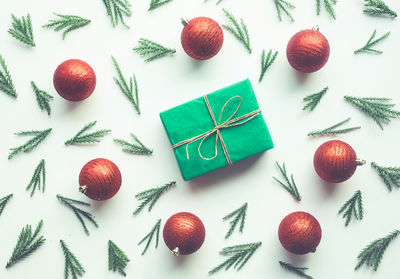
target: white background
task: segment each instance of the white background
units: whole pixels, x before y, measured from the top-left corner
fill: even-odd
[[[398,68],[400,56],[399,20],[370,17],[362,13],[363,0],[339,1],[336,8],[338,19],[334,22],[323,8],[321,16],[316,16],[314,0],[292,2],[298,6],[293,12],[296,22],[278,21],[273,1],[263,0],[242,1],[226,0],[216,7],[217,0],[176,0],[151,12],[146,11],[150,1],[132,1],[133,16],[126,20],[129,30],[121,26],[112,28],[101,0],[37,1],[2,1],[0,12],[0,52],[5,58],[19,95],[16,100],[0,93],[1,131],[0,168],[0,197],[15,193],[0,219],[0,278],[63,278],[64,259],[58,240],[64,239],[86,270],[85,278],[120,278],[107,270],[107,240],[112,239],[132,259],[126,270],[129,278],[207,278],[209,270],[226,259],[217,253],[226,246],[259,241],[263,244],[240,272],[232,270],[215,274],[214,278],[296,278],[279,267],[278,260],[309,267],[309,274],[317,278],[399,278],[398,255],[400,251],[400,240],[393,241],[387,251],[377,273],[365,268],[353,271],[359,251],[370,242],[400,228],[398,190],[390,193],[370,165],[372,161],[388,166],[399,166],[399,121],[395,120],[382,131],[373,121],[343,100],[343,95],[391,97],[399,109]],[[275,144],[273,150],[187,182],[183,181],[158,115],[161,111],[246,78],[250,78]],[[225,41],[220,53],[211,60],[202,62],[194,61],[185,54],[180,45],[181,19],[207,15],[222,24],[227,22],[221,7],[246,20],[253,50],[251,56],[232,34],[225,32]],[[306,136],[309,131],[326,127],[352,116],[349,126],[362,126],[361,130],[337,137],[353,146],[359,157],[368,161],[347,182],[336,185],[326,184],[315,173],[312,162],[314,152],[327,138],[310,139]],[[206,228],[206,239],[201,249],[191,256],[175,258],[171,255],[160,236],[159,248],[155,251],[153,242],[144,257],[140,255],[144,247],[137,245],[160,217],[163,226],[168,217],[180,211],[190,211],[201,218]],[[285,53],[287,42],[294,33],[317,25],[330,42],[331,55],[324,69],[306,76],[298,75],[288,64]],[[277,237],[278,224],[285,215],[298,210],[308,211],[318,219],[322,227],[322,240],[315,254],[292,256],[283,249]],[[98,157],[104,157],[116,162],[122,173],[124,183],[116,197],[102,203],[93,202],[78,192],[78,174],[87,161]],[[90,63],[97,75],[97,88],[90,98],[80,103],[72,104],[59,97],[52,84],[53,71],[63,60],[78,58]],[[20,231],[27,223],[36,226],[40,219],[44,220],[43,234],[47,243],[30,257],[7,270],[3,268],[10,256]],[[142,115],[138,115],[113,82],[114,71],[111,60],[111,54],[119,61],[125,75],[135,73],[138,79]],[[70,33],[64,42],[60,34],[40,27],[53,17],[52,12],[79,15],[93,20],[88,26]],[[90,202],[100,227],[96,229],[89,224],[90,236],[86,236],[73,212],[57,201],[56,194]],[[110,128],[113,132],[96,145],[65,147],[63,142],[92,120],[98,120],[97,128]],[[177,180],[177,186],[162,196],[150,213],[145,210],[137,218],[131,215],[138,204],[133,196],[140,191],[172,181]],[[13,13],[19,17],[29,12],[32,18],[36,48],[27,48],[7,33]],[[21,145],[27,139],[12,134],[22,130],[50,128],[54,128],[47,139],[29,154],[20,154],[7,161],[9,148]],[[142,36],[176,49],[176,54],[147,63],[131,50]],[[344,221],[337,213],[342,204],[359,188],[363,192],[365,219],[344,227]],[[299,204],[271,178],[278,175],[274,161],[286,162],[289,173],[293,173],[303,199]],[[154,149],[153,156],[138,156],[126,154],[113,142],[113,138],[126,138],[133,131],[144,143]],[[235,232],[229,240],[223,238],[230,225],[221,218],[244,203],[249,202],[248,214],[243,234]],[[46,158],[47,190],[30,198],[25,188],[41,158]],[[382,55],[361,54],[356,56],[353,51],[365,44],[375,27],[379,35],[392,30],[389,38],[376,47],[385,51]],[[31,80],[55,97],[50,118],[39,109],[30,85]],[[266,74],[262,83],[258,83],[261,50],[279,50],[278,59]],[[320,91],[326,85],[331,89],[312,113],[302,111],[304,96]],[[387,5],[400,13],[400,1],[387,0]]]

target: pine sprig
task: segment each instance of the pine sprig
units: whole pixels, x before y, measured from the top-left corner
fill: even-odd
[[[385,33],[385,34],[380,37],[376,39],[375,38],[376,34],[376,30],[374,30],[371,36],[367,42],[364,46],[354,51],[355,55],[356,54],[363,52],[371,52],[377,54],[382,54],[383,52],[384,51],[374,49],[371,47],[373,47],[380,42],[386,39],[390,34],[390,32]]]
[[[119,23],[123,24],[126,28],[130,28],[124,21],[124,17],[129,17],[132,15],[130,2],[127,0],[103,0],[103,2],[106,8],[107,14],[110,17],[111,21],[113,27],[116,27]]]
[[[2,198],[0,198],[0,215],[1,215],[5,207],[8,202],[13,196],[13,194],[10,194]]]
[[[39,163],[35,170],[33,175],[27,187],[26,188],[27,191],[31,189],[31,193],[30,195],[31,197],[34,195],[36,188],[40,191],[41,189],[43,193],[45,192],[46,182],[45,160],[43,158]]]
[[[49,101],[53,99],[53,96],[44,91],[40,90],[32,80],[31,82],[31,86],[33,90],[35,93],[37,102],[41,110],[46,110],[48,114],[49,116],[51,112],[50,104],[49,106]]]
[[[287,1],[283,0],[274,0],[275,5],[277,12],[279,21],[282,21],[282,12],[287,15],[287,16],[291,22],[294,22],[295,20],[289,11],[290,10],[292,10],[296,8],[293,4]]]
[[[36,46],[34,40],[32,28],[32,24],[30,14],[27,14],[26,18],[22,16],[20,20],[12,14],[11,16],[13,21],[12,22],[12,26],[8,31],[9,34],[23,43],[31,47],[35,47]]]
[[[360,98],[349,96],[344,96],[345,100],[347,101],[368,115],[377,123],[379,127],[383,130],[383,125],[390,123],[391,119],[400,118],[400,111],[390,109],[395,106],[395,104],[387,103],[392,100],[389,98],[384,98],[368,97]]]
[[[305,271],[309,270],[308,269],[307,267],[297,267],[289,263],[281,261],[279,261],[280,266],[284,269],[297,275],[300,277],[308,279],[313,279],[313,277],[306,274]]]
[[[36,130],[37,131],[24,131],[17,133],[16,134],[16,135],[27,136],[34,136],[24,144],[18,147],[12,148],[10,148],[11,153],[9,154],[8,159],[10,159],[16,155],[18,153],[22,151],[26,153],[30,152],[38,146],[48,135],[51,132],[52,128],[51,128],[44,130],[40,131]]]
[[[354,216],[356,220],[360,220],[360,222],[363,218],[364,211],[363,209],[362,196],[361,191],[357,190],[355,193],[340,209],[338,213],[341,214],[343,213],[343,218],[346,219],[345,226],[349,226],[348,225],[351,221],[353,217]]]
[[[108,129],[104,129],[89,133],[83,134],[86,132],[96,125],[97,121],[93,121],[83,127],[74,137],[70,139],[65,142],[65,145],[69,145],[86,144],[96,143],[100,142],[100,139],[110,132],[112,131]]]
[[[158,248],[159,234],[161,222],[161,219],[159,219],[148,234],[137,244],[140,245],[145,241],[147,240],[146,246],[145,247],[141,255],[144,255],[146,252],[149,246],[150,245],[154,235],[156,236],[155,247],[156,248]]]
[[[361,251],[357,258],[358,262],[355,268],[356,271],[365,264],[368,267],[372,267],[375,272],[377,270],[383,257],[384,253],[391,242],[393,240],[400,234],[400,230],[396,230],[385,237],[378,239],[372,242],[366,247]]]
[[[176,52],[176,50],[165,47],[158,43],[151,41],[147,39],[141,38],[138,43],[140,43],[138,47],[133,48],[133,51],[138,53],[140,56],[147,57],[144,62],[149,62],[157,58],[164,56],[168,54],[172,54]]]
[[[372,162],[371,165],[374,169],[376,169],[379,175],[382,179],[390,192],[391,190],[392,192],[393,188],[400,188],[400,167],[383,167],[378,165],[374,162]]]
[[[126,152],[134,154],[152,154],[153,152],[153,150],[147,147],[132,133],[130,134],[133,140],[133,142],[132,143],[127,141],[123,139],[114,139],[114,143],[115,142],[123,146],[124,146],[123,151]]]
[[[240,19],[240,25],[237,19],[231,13],[225,9],[223,9],[223,11],[228,19],[230,21],[231,25],[227,25],[225,24],[221,26],[233,34],[236,38],[242,42],[251,55],[252,51],[250,44],[250,40],[248,30],[246,25],[243,20],[244,19]]]
[[[60,244],[65,258],[64,279],[68,279],[71,274],[72,279],[77,279],[78,277],[82,277],[85,272],[85,270],[75,256],[70,250],[66,244],[64,240],[60,240]]]
[[[127,264],[130,260],[129,259],[123,251],[114,243],[110,240],[108,242],[108,269],[113,271],[114,272],[118,271],[121,275],[125,277],[126,273],[124,269],[126,268]]]
[[[275,51],[272,55],[272,48],[268,53],[266,57],[265,52],[265,50],[262,51],[261,60],[261,71],[259,79],[259,82],[261,82],[265,74],[265,73],[268,69],[274,62],[277,57],[278,53],[278,51]]]
[[[86,218],[89,221],[97,228],[98,228],[98,223],[94,220],[94,216],[92,214],[77,207],[75,206],[78,205],[90,207],[90,204],[85,202],[80,201],[64,197],[60,195],[57,195],[57,199],[62,203],[68,207],[73,210],[74,213],[80,222],[86,234],[89,235],[89,232],[86,225],[85,221],[82,217]]]
[[[140,111],[138,93],[138,89],[136,77],[133,73],[133,75],[129,80],[129,86],[123,75],[119,65],[115,58],[112,55],[111,59],[112,58],[113,63],[118,75],[118,77],[114,77],[114,80],[122,92],[128,99],[134,107],[138,114],[140,115]],[[132,93],[135,92],[135,95]]]
[[[173,0],[151,0],[150,5],[148,11],[155,9],[172,1]]]
[[[217,4],[216,2],[217,5],[221,3],[222,1],[223,0],[218,0]],[[207,0],[203,1],[205,2],[209,1]]]
[[[230,256],[230,258],[225,261],[208,272],[210,275],[215,273],[224,268],[227,271],[231,266],[238,271],[244,266],[254,253],[261,245],[261,242],[239,245],[223,248],[220,252],[221,255],[226,256]]]
[[[235,218],[234,219],[230,221],[230,228],[226,234],[225,237],[225,239],[229,238],[232,234],[234,230],[239,223],[240,220],[240,224],[239,231],[240,232],[242,233],[244,228],[246,216],[248,205],[247,201],[246,203],[242,205],[242,206],[231,213],[227,215],[223,218],[224,221],[230,219],[235,216]]]
[[[303,107],[304,112],[306,110],[313,111],[315,108],[319,103],[322,98],[327,92],[329,89],[330,88],[326,87],[319,92],[312,94],[309,95],[303,98],[304,103],[305,102],[309,102]]]
[[[332,17],[334,19],[336,19],[336,14],[333,6],[337,4],[337,0],[316,0],[316,5],[317,15],[320,15],[321,11],[321,1],[323,1],[325,9]]]
[[[142,201],[142,202],[133,213],[133,215],[136,215],[140,213],[148,203],[149,205],[148,212],[150,212],[153,207],[162,194],[172,187],[176,185],[176,181],[173,181],[158,187],[149,189],[139,193],[135,195],[135,197],[138,201]]]
[[[319,136],[332,135],[342,134],[350,132],[361,128],[360,126],[342,129],[335,129],[350,121],[351,119],[352,118],[347,118],[347,119],[325,129],[316,131],[313,131],[309,133],[308,134],[309,137]]]
[[[0,67],[1,65],[0,72],[0,91],[2,91],[11,96],[15,98],[17,98],[17,93],[10,74],[8,70],[7,66],[4,59],[0,53]]]
[[[375,16],[382,16],[397,17],[397,13],[389,8],[382,0],[364,0],[365,2],[365,7],[363,11],[364,13]]]
[[[32,230],[31,225],[26,225],[22,230],[20,234],[16,245],[8,262],[7,263],[6,268],[8,268],[32,254],[35,251],[45,242],[45,238],[43,236],[37,237],[43,225],[42,219],[38,224],[33,234],[32,235]]]
[[[301,196],[298,191],[297,187],[294,180],[293,174],[291,174],[290,181],[288,176],[284,162],[281,167],[277,161],[276,163],[277,167],[278,167],[281,174],[284,179],[284,182],[282,182],[275,177],[273,177],[276,182],[277,182],[287,190],[297,201],[301,201]]]
[[[82,27],[90,23],[92,21],[91,20],[83,18],[79,16],[73,15],[66,15],[54,13],[58,18],[57,19],[49,20],[49,23],[42,26],[42,28],[54,28],[54,31],[59,32],[57,31],[63,30],[62,38],[64,40],[66,36],[69,32]]]

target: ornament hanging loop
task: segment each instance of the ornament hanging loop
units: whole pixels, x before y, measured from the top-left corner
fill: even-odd
[[[317,31],[319,31],[319,26],[318,25],[314,25],[312,28],[312,30]]]
[[[358,159],[357,158],[356,163],[357,166],[361,166],[367,163],[366,162],[365,160]]]

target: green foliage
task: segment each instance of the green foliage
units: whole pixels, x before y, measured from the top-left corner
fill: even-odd
[[[259,82],[261,82],[267,70],[274,62],[278,54],[278,51],[275,51],[273,55],[272,53],[272,49],[269,51],[267,56],[265,56],[265,50],[263,50],[261,57],[261,71],[259,79]]]
[[[0,72],[0,90],[13,97],[16,98],[18,94],[17,93],[13,83],[12,80],[11,76],[9,72],[6,64],[4,59],[0,53],[0,67],[1,65]]]
[[[355,268],[356,271],[365,264],[368,267],[372,267],[375,272],[378,269],[384,253],[391,242],[393,240],[400,234],[400,230],[396,230],[387,236],[376,240],[372,242],[366,247],[361,251],[357,258],[358,262]]]
[[[282,12],[287,15],[287,16],[291,22],[293,22],[295,21],[289,10],[292,10],[296,8],[293,4],[287,1],[283,0],[272,0],[274,1],[278,16],[279,21],[282,21]]]
[[[210,275],[215,273],[224,268],[226,270],[232,267],[239,271],[247,262],[258,248],[261,246],[261,242],[239,245],[223,248],[220,252],[221,255],[226,256],[231,256],[227,260],[209,271]]]
[[[53,20],[50,20],[48,24],[41,26],[44,28],[54,28],[54,31],[59,31],[64,29],[62,36],[64,40],[66,36],[69,32],[82,27],[90,23],[92,21],[91,20],[83,18],[79,16],[71,15],[65,15],[54,13],[58,18]]]
[[[392,10],[381,0],[364,0],[365,2],[365,7],[363,11],[364,13],[375,16],[382,16],[397,17],[397,13]]]
[[[340,209],[338,213],[341,214],[343,213],[343,218],[345,218],[346,219],[345,226],[349,226],[348,225],[351,221],[353,216],[354,216],[356,220],[362,220],[363,218],[363,207],[361,191],[357,190],[355,193]]]
[[[222,25],[223,28],[230,32],[238,39],[242,42],[251,55],[252,51],[250,44],[250,40],[248,30],[246,25],[243,20],[244,19],[240,19],[240,25],[237,19],[228,11],[226,9],[222,9],[229,21],[230,21],[231,25]]]
[[[157,58],[164,56],[168,54],[172,54],[176,52],[176,50],[174,49],[167,48],[158,43],[151,41],[147,39],[141,38],[138,43],[139,43],[139,46],[132,49],[136,52],[141,56],[147,57],[144,62],[149,62]]]
[[[383,167],[378,165],[374,162],[372,162],[371,165],[374,169],[376,169],[379,175],[383,180],[389,191],[393,191],[393,188],[400,188],[400,167]]]
[[[32,80],[31,82],[31,86],[33,90],[35,93],[37,102],[41,110],[46,110],[48,114],[49,116],[51,112],[50,104],[49,106],[49,101],[53,99],[53,96],[44,91],[40,90]]]
[[[283,262],[284,261],[279,261],[280,266],[284,269],[297,275],[300,277],[308,279],[313,279],[313,277],[306,274],[305,271],[306,271],[309,269],[305,267],[297,267],[289,263]]]
[[[173,0],[151,0],[150,5],[148,11],[149,9],[149,11],[157,8],[172,1]]]
[[[153,238],[154,234],[156,235],[156,239],[155,248],[159,247],[158,246],[159,236],[160,227],[161,223],[161,219],[159,219],[152,229],[138,244],[139,245],[140,245],[145,241],[147,240],[147,242],[142,254],[143,255],[145,254]]]
[[[330,88],[326,87],[317,93],[311,94],[303,98],[304,103],[305,102],[309,102],[303,107],[304,112],[306,110],[313,111],[315,108],[319,103],[322,98],[327,92],[329,89]]]
[[[107,14],[110,17],[111,21],[113,27],[117,26],[119,23],[123,24],[126,28],[130,28],[129,26],[125,24],[124,19],[124,17],[129,17],[132,15],[130,2],[127,0],[103,0],[103,2],[106,8]]]
[[[29,14],[28,13],[26,17],[27,18],[23,17],[20,19],[16,18],[12,13],[12,26],[8,31],[9,34],[20,41],[27,45],[31,47],[35,47],[36,46],[34,40],[32,28],[31,18]]]
[[[75,256],[74,255],[69,249],[65,242],[62,240],[60,240],[60,244],[65,258],[64,279],[68,279],[71,274],[72,279],[77,279],[78,277],[82,277],[85,272],[84,268],[82,266]]]
[[[100,139],[110,132],[112,131],[108,129],[104,129],[100,130],[90,133],[84,134],[86,132],[96,125],[97,121],[93,121],[83,127],[74,137],[70,139],[65,142],[65,145],[69,145],[86,144],[96,143],[100,142]]]
[[[217,5],[221,3],[222,1],[223,0],[218,0]],[[203,1],[205,2],[209,1],[207,0]]]
[[[38,130],[32,131],[24,131],[17,133],[16,134],[16,135],[25,136],[34,136],[24,144],[18,147],[12,148],[10,148],[11,153],[9,154],[8,159],[10,159],[16,155],[18,153],[22,151],[26,153],[30,152],[38,146],[48,135],[51,131],[52,129],[50,128],[45,130],[39,131]]]
[[[123,146],[124,146],[123,151],[126,152],[134,154],[152,154],[153,150],[147,147],[132,133],[130,134],[134,142],[132,143],[129,142],[123,139],[114,139],[115,142]]]
[[[13,196],[13,194],[10,194],[2,198],[0,198],[0,215],[1,215],[5,207],[8,202]]]
[[[280,166],[278,162],[276,162],[277,167],[278,167],[281,174],[284,179],[284,182],[282,182],[276,178],[274,177],[273,177],[275,181],[276,181],[288,191],[297,201],[301,201],[301,197],[299,193],[296,185],[294,179],[293,174],[291,174],[291,176],[290,181],[285,167],[285,163],[283,163],[282,167]]]
[[[337,4],[337,0],[316,0],[316,3],[317,15],[320,15],[321,11],[321,1],[323,1],[325,9],[332,17],[334,19],[336,19],[336,14],[333,6]]]
[[[45,192],[46,180],[45,182],[46,176],[45,165],[45,161],[43,158],[39,163],[35,170],[33,175],[27,187],[26,188],[27,191],[31,189],[31,193],[30,195],[31,197],[34,195],[36,188],[40,191],[41,189],[43,193]]]
[[[130,260],[129,259],[123,251],[114,243],[110,240],[108,242],[108,269],[113,271],[114,272],[118,271],[122,276],[126,276],[125,270],[124,269],[126,268],[127,264]]]
[[[32,235],[32,230],[31,225],[26,225],[22,230],[20,234],[16,245],[8,262],[7,263],[6,268],[8,268],[32,254],[35,251],[45,242],[45,238],[43,236],[37,237],[43,225],[42,219],[38,224],[33,234]]]
[[[64,197],[60,195],[56,195],[58,200],[69,208],[72,209],[75,215],[78,219],[83,227],[86,234],[89,235],[89,231],[88,230],[85,222],[83,218],[82,217],[86,218],[89,221],[98,229],[98,225],[94,219],[94,217],[92,214],[77,207],[74,205],[78,205],[90,207],[90,204],[85,202],[80,201]]]
[[[224,221],[230,219],[235,216],[237,216],[232,220],[230,222],[230,228],[226,234],[225,237],[225,239],[229,238],[232,234],[234,230],[239,222],[240,220],[240,225],[239,230],[242,234],[244,228],[246,215],[248,206],[248,205],[247,201],[246,203],[242,205],[242,206],[231,213],[227,215],[223,218]]]
[[[139,193],[135,195],[135,197],[138,201],[142,201],[142,202],[133,213],[133,215],[136,215],[141,212],[144,207],[148,204],[149,204],[148,212],[150,212],[153,207],[162,194],[172,187],[176,185],[176,181],[173,181],[158,187],[149,189]]]
[[[356,54],[363,52],[371,52],[377,54],[381,54],[384,52],[382,51],[371,48],[375,46],[375,45],[387,38],[390,34],[390,32],[385,33],[385,34],[380,37],[376,39],[375,38],[376,34],[376,30],[374,30],[371,36],[367,42],[363,47],[356,50],[353,52]]]
[[[361,128],[360,126],[342,129],[335,129],[350,121],[351,118],[347,118],[347,119],[334,125],[322,130],[317,131],[313,131],[309,133],[308,134],[309,137],[319,136],[330,135],[335,135],[347,133]]]

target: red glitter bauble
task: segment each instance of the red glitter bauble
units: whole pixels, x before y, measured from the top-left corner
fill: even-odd
[[[122,179],[120,171],[118,167],[110,160],[101,158],[97,158],[90,161],[84,165],[79,175],[79,190],[87,196],[92,199],[97,200],[106,200],[112,197],[117,193],[120,188]]]
[[[79,101],[83,100],[87,98],[91,95],[94,90],[96,86],[96,77],[95,73],[89,64],[81,60],[75,59],[65,61],[58,66],[54,73],[53,80],[54,86],[59,95],[65,99],[71,101]]]
[[[188,23],[184,22],[185,26],[182,31],[181,36],[181,40],[182,46],[186,53],[191,57],[195,59],[201,60],[205,60],[211,58],[217,54],[220,50],[222,46],[224,37],[222,29],[218,23],[212,19],[207,17],[198,17],[189,21]]]
[[[286,54],[288,61],[293,68],[301,72],[305,73],[309,73],[314,72],[320,69],[325,65],[328,60],[330,52],[330,48],[328,40],[318,31],[313,30],[302,30],[294,35],[290,40],[287,46]]]
[[[171,216],[164,225],[163,234],[164,241],[168,248],[172,251],[174,255],[184,255],[191,254],[198,250],[202,245],[204,241],[205,237],[205,229],[203,224],[201,220],[195,215],[191,213],[187,212],[181,212]]]
[[[316,248],[320,242],[321,238],[321,228],[319,222],[310,214],[305,212],[297,211],[299,212],[294,212],[286,216],[281,222],[279,226],[279,232],[278,230],[279,239],[283,247],[290,252],[295,254],[302,255],[311,252],[315,252]]]

